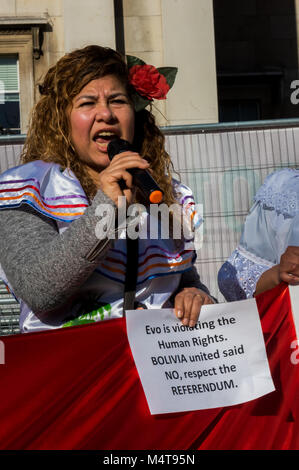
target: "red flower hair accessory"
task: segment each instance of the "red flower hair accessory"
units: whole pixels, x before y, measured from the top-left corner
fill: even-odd
[[[151,102],[155,99],[161,100],[165,99],[168,92],[173,85],[177,74],[177,68],[173,67],[163,67],[157,68],[152,65],[148,65],[140,59],[136,57],[127,55],[127,63],[129,71],[129,80],[135,91],[133,98],[135,106],[135,110],[139,111],[143,109]]]

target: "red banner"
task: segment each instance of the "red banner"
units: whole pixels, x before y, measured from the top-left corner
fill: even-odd
[[[46,332],[2,337],[1,346],[6,359],[0,365],[0,448],[12,450],[72,450],[136,450],[257,449],[299,449],[299,355],[290,302],[288,287],[282,284],[276,288],[258,297],[257,299],[270,367],[276,390],[263,397],[241,405],[222,408],[155,416],[150,415],[144,394],[127,341],[125,320],[122,319]]]

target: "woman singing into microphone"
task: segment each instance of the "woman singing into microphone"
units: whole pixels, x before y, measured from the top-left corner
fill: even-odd
[[[118,224],[121,201],[125,201],[127,207],[136,202],[144,204],[146,209],[139,221],[139,225],[161,222],[153,219],[141,193],[134,185],[131,169],[148,170],[163,192],[166,206],[176,203],[184,208],[184,202],[193,198],[190,189],[171,177],[171,161],[164,148],[164,140],[152,114],[144,108],[154,98],[164,98],[169,88],[167,81],[155,68],[144,63],[130,67],[116,51],[98,46],[90,46],[65,55],[48,72],[40,88],[41,96],[33,111],[30,125],[23,151],[20,166],[10,169],[0,176],[0,218],[0,276],[21,304],[20,327],[22,332],[39,331],[123,316],[126,274],[132,258],[127,259],[127,245],[123,230]],[[194,266],[195,252],[186,248],[184,239],[163,238],[160,233],[157,238],[144,237],[138,240],[137,273],[134,308],[158,308],[173,306],[177,316],[185,325],[194,326],[202,305],[215,302],[201,282]],[[120,153],[110,162],[107,151],[108,142],[117,138],[127,140],[135,149]],[[103,219],[102,207],[111,207],[114,215],[105,221],[104,235],[99,237],[99,225]],[[138,74],[141,70],[145,82],[154,74],[147,94],[138,88]]]

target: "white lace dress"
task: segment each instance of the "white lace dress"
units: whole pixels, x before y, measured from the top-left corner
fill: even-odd
[[[280,258],[288,246],[299,246],[299,170],[293,169],[283,169],[270,174],[258,191],[255,197],[255,202],[248,215],[245,222],[239,246],[234,251],[226,262],[221,267],[218,274],[218,283],[220,291],[228,301],[238,300],[252,297],[256,288],[256,284],[262,273],[280,262]]]

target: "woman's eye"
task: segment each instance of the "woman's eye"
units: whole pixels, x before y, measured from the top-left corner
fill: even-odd
[[[119,99],[115,99],[111,100],[111,103],[114,104],[125,104],[128,102],[124,99],[118,98]]]
[[[82,102],[80,105],[80,107],[93,105],[93,102],[89,101],[90,102],[86,101],[88,102]]]

